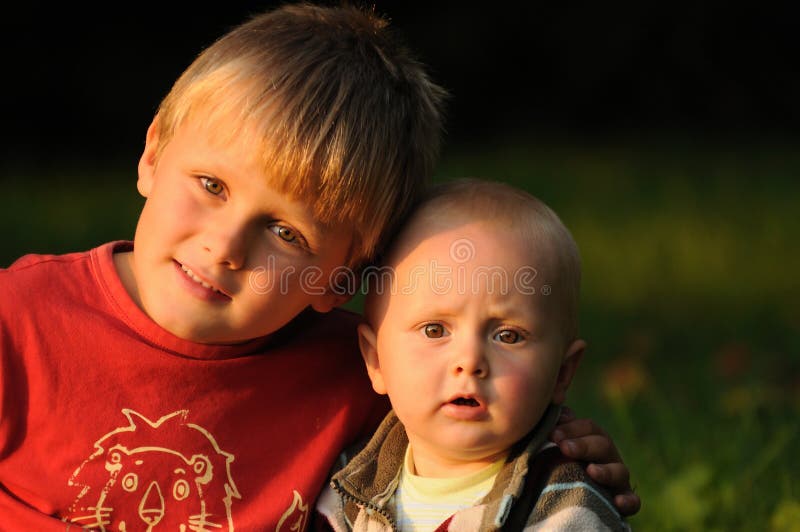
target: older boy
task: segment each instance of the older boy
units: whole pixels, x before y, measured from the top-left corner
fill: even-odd
[[[345,298],[330,286],[342,268],[364,262],[410,204],[434,164],[439,140],[441,91],[389,32],[383,19],[355,9],[299,5],[263,14],[230,32],[201,54],[176,82],[150,126],[138,170],[138,190],[146,199],[133,242],[113,242],[88,252],[59,256],[26,256],[0,275],[0,529],[61,530],[77,527],[106,530],[298,530],[305,527],[309,510],[339,449],[375,427],[388,405],[371,397],[368,381],[356,358],[355,316],[333,308]]]
[[[337,530],[472,531],[537,529],[600,530],[628,530],[603,490],[591,482],[579,463],[566,461],[555,445],[546,442],[586,345],[577,335],[577,312],[580,271],[578,250],[567,229],[550,209],[528,194],[499,183],[464,181],[447,184],[430,194],[394,243],[380,272],[389,276],[373,277],[373,292],[368,296],[366,322],[358,327],[361,349],[374,390],[389,396],[393,409],[364,450],[335,475],[318,508]]]

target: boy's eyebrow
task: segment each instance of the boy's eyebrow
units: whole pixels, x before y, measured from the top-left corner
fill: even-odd
[[[308,222],[304,220],[300,228],[307,242],[312,253],[317,254],[323,242],[330,238],[341,238],[345,237],[349,239],[349,243],[352,247],[353,239],[353,235],[352,231],[345,233],[347,235],[337,234],[338,227],[334,225],[322,223],[317,218],[312,216]]]
[[[321,224],[313,218],[310,224],[305,222],[301,223],[299,228],[309,247],[311,252],[315,254],[319,252],[320,245],[325,239],[329,232],[321,228]]]

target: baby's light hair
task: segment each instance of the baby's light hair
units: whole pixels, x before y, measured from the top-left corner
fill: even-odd
[[[326,7],[297,3],[266,12],[233,29],[200,54],[176,82],[158,109],[158,156],[183,122],[198,120],[222,142],[248,142],[271,184],[294,199],[308,200],[320,224],[349,224],[355,232],[349,265],[355,265],[372,257],[378,246],[416,200],[438,157],[442,125],[442,104],[446,92],[430,81],[424,69],[390,30],[384,17],[353,7]]]
[[[399,233],[387,250],[386,263],[393,264],[393,254],[406,246],[405,237],[421,224],[444,224],[448,226],[457,223],[486,222],[508,232],[498,232],[499,238],[508,238],[509,245],[522,246],[538,257],[543,257],[548,265],[546,283],[550,288],[549,295],[543,295],[539,291],[535,297],[547,297],[548,302],[558,309],[564,342],[566,346],[578,337],[578,309],[581,273],[581,263],[578,247],[571,234],[556,213],[542,201],[527,192],[504,183],[474,179],[458,179],[439,184],[430,188],[411,214],[404,229]],[[368,298],[367,309],[368,314],[373,303]]]

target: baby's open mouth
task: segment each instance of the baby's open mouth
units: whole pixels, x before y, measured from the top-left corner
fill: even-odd
[[[478,407],[481,404],[473,398],[465,397],[460,397],[451,401],[451,403],[460,406]]]

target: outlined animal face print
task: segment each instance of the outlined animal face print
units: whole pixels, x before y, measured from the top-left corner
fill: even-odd
[[[182,410],[164,416],[154,422],[131,409],[122,409],[130,425],[115,429],[102,437],[94,445],[95,451],[76,469],[67,484],[80,490],[64,520],[94,530],[126,532],[143,531],[234,531],[231,509],[233,499],[242,499],[230,474],[230,465],[234,460],[234,456],[221,450],[213,436],[202,427],[187,422],[188,411]]]

